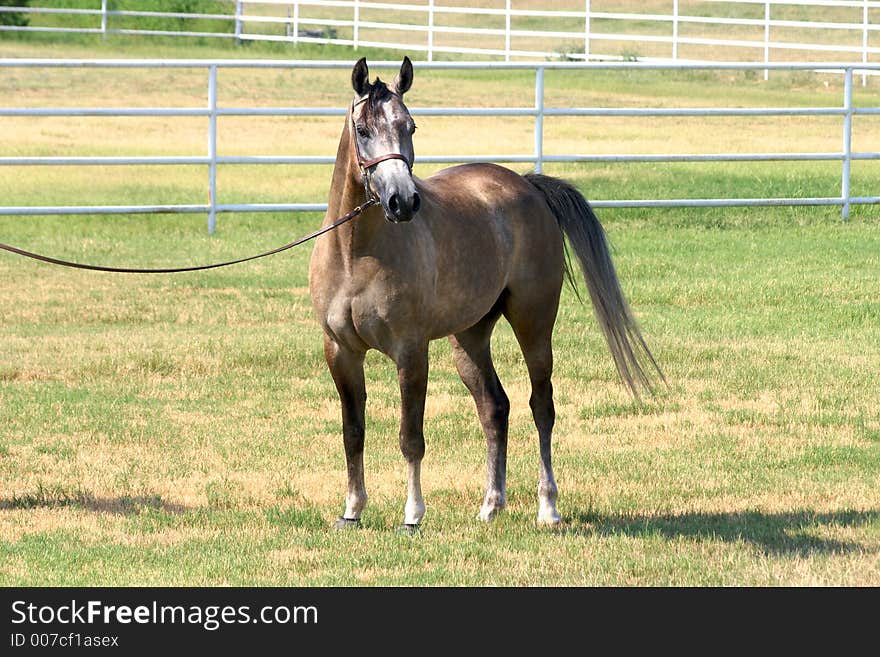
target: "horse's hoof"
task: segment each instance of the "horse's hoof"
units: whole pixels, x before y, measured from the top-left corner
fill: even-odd
[[[362,526],[360,519],[351,519],[340,516],[333,525],[333,529],[337,530],[360,529]]]
[[[557,514],[549,515],[542,516],[539,517],[537,522],[538,526],[552,529],[560,527],[562,525],[562,521],[561,517]]]
[[[408,523],[404,523],[397,528],[397,533],[399,534],[414,535],[420,532],[421,527],[419,523],[415,523],[411,524]]]
[[[494,521],[501,511],[505,508],[501,506],[499,507],[482,507],[477,517],[477,519],[483,522],[488,523]]]

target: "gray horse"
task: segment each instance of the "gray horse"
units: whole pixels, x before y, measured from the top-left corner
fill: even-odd
[[[406,57],[393,84],[370,82],[366,59],[358,61],[351,72],[354,97],[339,143],[325,224],[371,199],[378,201],[358,218],[317,239],[310,263],[310,289],[313,305],[323,329],[325,357],[340,397],[348,480],[344,514],[335,522],[338,528],[358,525],[367,501],[363,461],[366,395],[363,364],[367,350],[375,348],[396,362],[402,404],[399,441],[409,472],[403,525],[416,529],[426,512],[420,485],[420,466],[425,450],[423,423],[428,372],[428,342],[448,335],[458,372],[474,399],[487,443],[487,483],[479,518],[488,522],[504,507],[509,403],[492,363],[489,338],[502,314],[511,325],[523,353],[531,384],[530,403],[540,442],[540,476],[538,486],[538,523],[558,525],[557,490],[551,464],[551,437],[555,416],[551,378],[553,362],[551,339],[564,277],[575,283],[563,237],[564,232],[582,268],[594,309],[621,377],[635,395],[639,386],[649,387],[651,370],[662,376],[643,339],[621,291],[602,228],[584,197],[568,182],[538,174],[521,175],[494,164],[470,164],[448,168],[424,180],[412,176],[414,122],[402,99],[414,80],[412,64]]]

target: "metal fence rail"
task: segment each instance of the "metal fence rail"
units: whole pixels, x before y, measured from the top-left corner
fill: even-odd
[[[853,102],[853,71],[865,69],[865,64],[752,64],[730,63],[703,64],[595,63],[509,63],[438,62],[417,64],[420,69],[513,69],[534,71],[535,81],[534,104],[528,107],[496,108],[412,107],[413,115],[446,116],[534,117],[534,151],[526,154],[450,155],[417,156],[418,163],[457,163],[487,161],[533,164],[539,173],[545,163],[576,162],[704,162],[841,161],[841,191],[839,196],[821,197],[662,199],[612,199],[591,201],[596,208],[776,206],[840,206],[844,220],[848,217],[851,205],[880,203],[880,196],[853,196],[850,191],[850,168],[853,160],[879,160],[879,152],[855,152],[852,148],[852,118],[857,115],[880,115],[880,107],[854,107]],[[346,108],[282,107],[275,108],[221,107],[218,99],[217,78],[218,69],[349,69],[351,63],[336,61],[228,60],[82,60],[0,59],[0,70],[26,67],[94,69],[119,68],[180,68],[205,70],[207,102],[202,108],[0,108],[0,117],[162,116],[167,117],[202,117],[207,120],[206,151],[204,155],[153,157],[0,156],[0,166],[201,165],[208,167],[208,203],[180,205],[24,206],[0,206],[0,215],[42,215],[159,213],[207,213],[209,232],[215,231],[217,214],[227,212],[324,211],[326,203],[221,204],[217,200],[217,165],[262,164],[333,164],[334,156],[220,156],[217,151],[217,118],[221,116],[345,116]],[[774,70],[816,70],[841,73],[845,79],[840,107],[724,108],[635,108],[545,107],[544,97],[545,70],[756,70],[766,66]],[[841,118],[842,148],[833,152],[736,153],[724,154],[546,154],[543,147],[544,118],[564,116],[744,116],[836,116]],[[371,62],[371,68],[397,68],[400,62]],[[868,70],[880,72],[880,64],[867,65]]]
[[[240,40],[315,43],[381,47],[424,53],[429,62],[438,54],[460,54],[512,58],[564,57],[589,61],[638,57],[641,61],[688,61],[680,55],[683,47],[701,47],[699,57],[689,57],[690,61],[725,59],[708,49],[733,49],[743,61],[769,63],[775,54],[796,51],[798,61],[837,56],[866,63],[880,52],[880,48],[870,42],[880,29],[870,18],[880,7],[880,0],[690,0],[682,10],[679,0],[670,0],[666,13],[596,11],[592,0],[582,0],[581,9],[571,10],[514,8],[514,0],[497,0],[497,7],[475,7],[444,5],[441,0],[400,0],[393,2],[362,0],[223,0],[229,12],[208,14],[176,11],[136,11],[111,9],[107,0],[92,0],[93,8],[74,9],[49,7],[2,6],[0,12],[17,13],[43,23],[34,25],[0,25],[0,31],[20,31],[228,38]],[[653,44],[657,52],[651,55],[613,53],[609,49],[613,43]],[[711,28],[751,30],[744,36],[712,36]],[[808,13],[796,20],[778,17],[786,7],[799,7]],[[480,21],[480,25],[457,25],[456,17]],[[786,30],[798,29],[802,36],[796,40],[786,39]],[[711,15],[728,6],[739,16]],[[81,26],[63,24],[67,16],[89,24]],[[419,35],[404,44],[396,34]],[[454,39],[463,36],[474,43],[465,46]],[[137,23],[147,19],[167,29]],[[533,25],[530,21],[543,18],[543,25]]]

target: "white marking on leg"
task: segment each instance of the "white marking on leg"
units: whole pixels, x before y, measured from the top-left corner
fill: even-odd
[[[360,519],[361,514],[367,503],[367,496],[365,492],[359,495],[349,493],[346,497],[346,506],[344,516],[343,518],[355,520]]]
[[[558,494],[558,490],[551,470],[542,467],[541,472],[541,477],[538,488],[538,499],[539,503],[538,518],[538,524],[553,526],[560,524],[561,518],[556,509],[556,502]]]
[[[407,497],[405,508],[405,514],[404,523],[408,525],[414,525],[419,524],[424,516],[426,509],[422,495],[420,480],[420,462],[412,462],[408,464],[408,474]]]
[[[492,521],[499,512],[506,507],[506,442],[499,441],[494,444],[488,443],[487,452],[486,493],[477,519],[487,522]]]
[[[365,487],[362,457],[360,461],[355,467],[349,482],[349,487],[345,501],[345,509],[344,518],[354,520],[360,519],[361,514],[366,506],[368,498]]]
[[[478,518],[485,522],[492,521],[499,512],[505,508],[506,504],[506,499],[503,491],[491,490],[487,490],[483,503],[480,510]]]

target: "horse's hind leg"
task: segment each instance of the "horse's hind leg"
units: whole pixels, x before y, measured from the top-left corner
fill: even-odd
[[[557,293],[547,292],[540,303],[527,303],[527,299],[512,293],[504,312],[513,329],[522,351],[528,369],[531,385],[530,405],[539,436],[540,460],[540,476],[538,488],[538,524],[557,525],[561,520],[556,508],[556,501],[558,492],[552,469],[551,456],[552,431],[555,421],[555,411],[551,378],[553,365],[552,342],[552,333],[558,308],[559,288],[555,288]]]
[[[500,312],[495,311],[489,314],[475,326],[450,338],[456,367],[463,381],[473,396],[487,443],[487,460],[486,493],[479,515],[480,520],[489,521],[506,505],[505,489],[509,402],[491,361],[490,342],[491,334]]]
[[[360,517],[367,502],[367,496],[364,481],[363,450],[364,450],[366,394],[364,376],[364,353],[350,350],[325,337],[324,348],[326,360],[339,394],[342,410],[343,436],[347,467],[348,485],[345,501],[345,511],[342,517],[338,519],[335,526],[339,528],[359,525]]]

